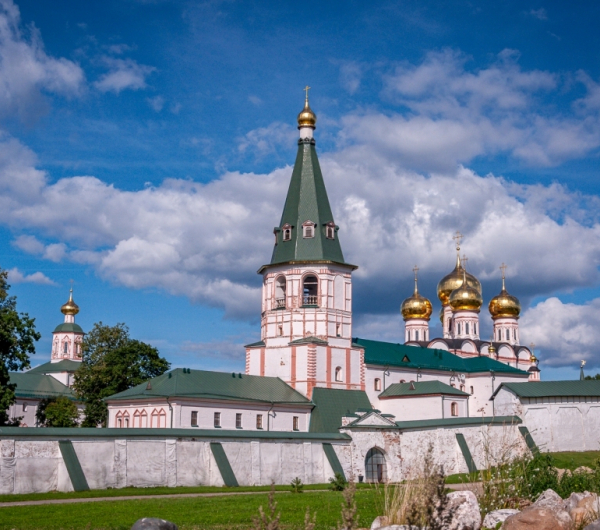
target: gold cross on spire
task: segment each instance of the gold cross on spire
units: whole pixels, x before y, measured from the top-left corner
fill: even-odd
[[[532,353],[533,355],[534,351],[534,350],[536,346],[532,341],[529,346]]]
[[[464,253],[463,254],[463,258],[462,256],[461,263],[463,268],[466,269],[466,265],[468,261],[468,259]]]
[[[463,235],[457,230],[455,235],[451,238],[455,241],[457,251],[461,250],[460,249],[460,244],[463,238]]]
[[[417,292],[417,281],[418,271],[420,270],[418,266],[416,264],[415,267],[412,269],[414,273],[415,277],[415,295]]]
[[[501,263],[503,264],[498,268],[501,270],[502,274],[502,290],[505,290],[505,285],[506,269],[507,267],[505,263]]]
[[[303,90],[305,91],[305,98],[307,102],[308,100],[308,91],[312,88],[307,85]]]

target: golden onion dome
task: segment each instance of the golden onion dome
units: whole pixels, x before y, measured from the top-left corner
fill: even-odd
[[[479,312],[483,302],[480,292],[469,284],[466,271],[463,268],[463,280],[461,284],[458,288],[451,292],[449,299],[449,303],[453,310],[454,311],[474,311]]]
[[[305,127],[308,127],[314,129],[316,128],[317,117],[310,107],[308,97],[308,89],[311,87],[305,87],[306,93],[305,104],[303,110],[299,114],[297,119],[298,123],[298,129]]]
[[[79,310],[79,306],[73,301],[73,292],[71,288],[69,299],[66,303],[61,306],[61,312],[65,315],[74,315],[78,314]]]
[[[489,311],[493,320],[500,318],[519,318],[521,307],[519,300],[507,292],[505,286],[505,277],[503,272],[502,281],[502,289],[499,294],[490,300],[489,305]]]
[[[429,299],[426,298],[419,294],[418,290],[416,274],[415,275],[415,287],[413,295],[403,301],[401,308],[401,312],[404,319],[405,320],[423,319],[429,321],[432,313],[432,305]]]
[[[457,262],[454,270],[442,278],[438,284],[437,289],[437,295],[443,306],[450,304],[450,294],[463,285],[463,276],[467,277],[466,278],[467,285],[477,291],[481,297],[482,291],[481,284],[477,278],[471,274],[465,271],[461,263],[459,256],[457,254]]]
[[[494,343],[490,343],[490,346],[488,348],[488,354],[491,355],[496,353],[496,347],[492,344]]]

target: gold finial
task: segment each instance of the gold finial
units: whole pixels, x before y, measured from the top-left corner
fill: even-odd
[[[304,89],[305,93],[305,100],[307,104],[309,99],[308,95],[308,91],[312,88],[307,85]]]
[[[73,300],[73,289],[72,285],[71,285],[69,299],[61,308],[61,312],[65,315],[75,315],[79,312],[79,308],[77,304]],[[71,284],[73,283],[73,280],[71,280]]]
[[[505,277],[506,269],[507,267],[505,263],[502,263],[500,267],[499,267],[502,272],[502,290],[505,290]]]
[[[534,350],[536,345],[532,342],[533,343],[530,343],[529,347],[531,351],[530,362],[534,363],[537,362],[537,358],[535,355]]]
[[[457,253],[460,249],[460,244],[463,238],[463,235],[457,230],[455,235],[451,238],[455,241]]]
[[[309,102],[308,95],[308,91],[312,88],[307,85],[303,90],[305,91],[305,104],[303,109],[298,116],[298,128],[309,128],[316,129],[316,124],[317,118],[315,114],[310,107]]]
[[[417,286],[418,278],[418,271],[420,270],[418,266],[416,264],[415,267],[411,270],[413,270],[415,277],[415,286],[414,293],[417,294],[418,292],[418,284]]]

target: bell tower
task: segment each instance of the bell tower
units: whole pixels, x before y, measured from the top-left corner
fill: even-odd
[[[246,346],[246,374],[279,377],[309,398],[315,386],[345,389],[364,389],[364,350],[352,345],[352,285],[351,274],[357,267],[345,262],[339,240],[339,228],[334,221],[318,159],[313,135],[317,119],[309,104],[307,87],[304,107],[298,116],[298,127],[300,134],[296,159],[280,223],[274,228],[275,244],[270,263],[261,267],[258,272],[263,276],[261,324],[261,342]]]
[[[64,322],[56,327],[53,332],[53,339],[51,360],[52,364],[64,360],[81,361],[81,343],[83,339],[84,333],[81,327],[75,323],[75,316],[79,311],[79,307],[73,300],[73,290],[71,287],[69,299],[61,308],[64,318]]]

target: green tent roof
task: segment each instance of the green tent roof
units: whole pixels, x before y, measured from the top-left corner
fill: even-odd
[[[64,396],[75,399],[71,389],[60,382],[50,375],[39,374],[28,372],[9,372],[10,384],[16,384],[16,396],[22,398],[37,398],[41,399],[46,398]]]
[[[78,370],[81,366],[82,362],[68,359],[66,359],[56,362],[48,362],[35,367],[27,372],[29,374],[37,373],[40,374],[45,374],[65,372],[74,372]]]
[[[517,396],[522,397],[596,397],[600,396],[600,380],[567,380],[565,381],[535,381],[523,383],[502,383],[495,392],[493,396],[495,396],[501,388],[505,387],[514,392]]]
[[[79,333],[83,334],[85,332],[83,330],[78,324],[74,323],[63,323],[59,325],[54,329],[54,333],[59,332],[70,332]]]
[[[470,396],[467,393],[439,381],[436,380],[432,381],[426,381],[410,383],[395,383],[391,385],[383,392],[379,394],[379,398],[408,397],[430,395],[447,395]]]
[[[529,377],[527,372],[510,366],[485,356],[463,358],[448,351],[439,349],[433,349],[417,346],[413,346],[356,338],[352,340],[356,345],[365,349],[365,363],[383,366],[392,366],[405,367],[411,369],[426,369],[456,372],[473,373],[490,372],[514,374]]]
[[[127,390],[108,397],[106,401],[118,400],[145,399],[152,397],[190,397],[210,399],[233,400],[286,404],[304,404],[313,406],[309,400],[279,378],[247,375],[238,373],[231,373],[204,371],[178,368],[150,380],[149,388],[146,382]]]
[[[335,236],[332,240],[326,237],[326,225],[333,222],[333,217],[315,147],[314,140],[301,140],[299,142],[297,155],[279,227],[274,230],[277,238],[270,265],[294,262],[332,262],[349,265],[345,263],[336,228]],[[303,238],[303,224],[308,221],[315,223],[314,238]],[[292,225],[291,240],[283,241],[283,227],[287,224]]]
[[[313,389],[312,401],[315,405],[311,415],[309,432],[328,432],[332,433],[337,432],[342,425],[342,417],[347,416],[353,416],[356,411],[369,411],[373,410],[367,394],[363,391],[353,390],[332,389],[317,387]]]

